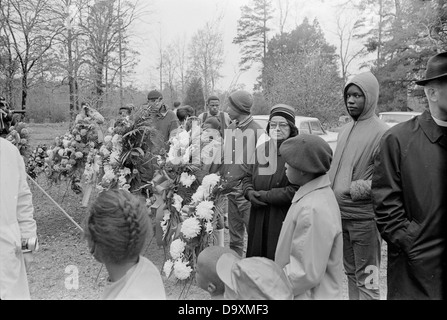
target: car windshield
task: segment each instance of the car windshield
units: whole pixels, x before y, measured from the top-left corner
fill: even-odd
[[[325,133],[325,132],[321,125],[319,121],[310,121],[311,131],[312,129],[312,134],[319,135],[324,135]]]
[[[398,123],[410,120],[411,119],[415,116],[414,115],[398,114],[382,114],[381,117],[382,120],[386,122],[394,123]]]

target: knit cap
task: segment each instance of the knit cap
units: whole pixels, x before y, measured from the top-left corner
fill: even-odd
[[[249,93],[243,90],[239,90],[234,92],[229,96],[230,107],[234,110],[241,114],[250,114],[250,111],[253,104],[253,96]]]
[[[295,124],[295,109],[292,107],[288,105],[284,104],[277,104],[271,108],[269,119],[269,121],[275,116],[281,116],[285,118],[287,120]]]
[[[149,100],[154,99],[162,98],[162,94],[158,91],[157,90],[153,90],[149,92],[148,95],[147,99]]]
[[[284,141],[280,147],[280,155],[284,158],[286,163],[292,167],[298,170],[310,173],[323,174],[329,171],[332,159],[332,150],[327,142],[319,136],[310,134],[301,134]]]
[[[215,117],[209,117],[203,122],[202,127],[208,126],[207,127],[217,130],[220,130],[221,124],[220,126],[220,121]]]

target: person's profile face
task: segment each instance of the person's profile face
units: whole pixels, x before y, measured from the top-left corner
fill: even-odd
[[[151,98],[153,99],[148,99],[148,104],[149,108],[159,107],[158,106],[161,100],[160,98]]]
[[[290,183],[295,184],[301,186],[302,184],[302,176],[300,173],[300,171],[292,167],[287,163],[285,165],[285,173]]]
[[[119,111],[119,115],[122,117],[125,117],[130,115],[130,114],[127,110],[123,109]]]
[[[229,106],[226,109],[226,111],[232,121],[236,119],[240,116],[240,113],[238,112],[233,108]]]

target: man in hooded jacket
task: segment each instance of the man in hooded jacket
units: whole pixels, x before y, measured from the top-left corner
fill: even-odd
[[[339,133],[335,152],[329,175],[341,212],[343,235],[343,259],[345,271],[348,278],[348,292],[350,300],[359,300],[380,299],[379,283],[378,279],[380,267],[381,249],[381,239],[377,227],[371,197],[371,182],[374,164],[374,156],[378,147],[380,139],[389,127],[375,114],[379,95],[379,84],[375,76],[370,72],[365,72],[357,75],[347,82],[344,88],[344,99],[347,110],[353,121],[343,126]]]

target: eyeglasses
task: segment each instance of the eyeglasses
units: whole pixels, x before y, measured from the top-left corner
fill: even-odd
[[[350,99],[348,98],[353,97],[354,99],[358,99],[364,97],[364,95],[355,93],[351,94],[346,94],[346,99]]]
[[[270,128],[275,128],[279,126],[280,129],[284,129],[289,128],[289,124],[286,122],[269,122],[270,126]]]

